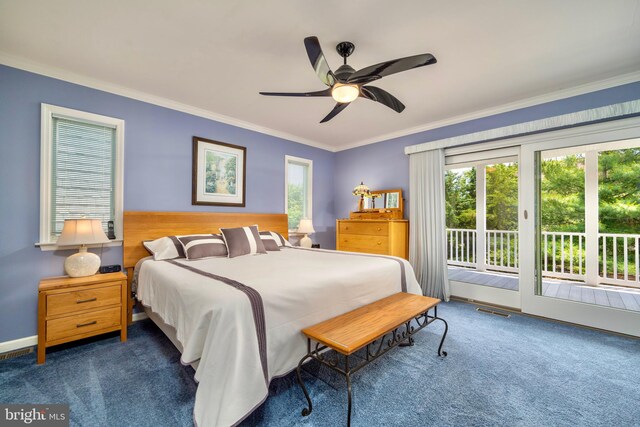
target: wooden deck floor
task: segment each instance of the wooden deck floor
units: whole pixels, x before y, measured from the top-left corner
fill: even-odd
[[[546,279],[542,284],[544,296],[564,299],[636,311],[640,311],[640,290],[604,285],[596,287],[584,285],[583,283]],[[469,269],[454,267],[449,267],[448,271],[450,280],[517,291],[519,280],[517,276],[505,273],[481,272]]]

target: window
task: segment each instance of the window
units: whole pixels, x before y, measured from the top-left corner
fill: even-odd
[[[82,112],[60,107],[42,104],[41,141],[41,174],[40,245],[42,249],[55,249],[55,242],[62,230],[64,220],[84,217],[101,220],[106,234],[108,221],[114,221],[117,241],[122,238],[123,153],[124,125],[123,120]]]
[[[289,226],[289,230],[293,232],[297,229],[302,218],[312,218],[312,161],[306,159],[289,156],[285,156],[285,211],[288,215]]]

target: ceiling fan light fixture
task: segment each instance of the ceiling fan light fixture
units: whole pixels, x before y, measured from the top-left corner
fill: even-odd
[[[360,92],[359,86],[354,84],[345,84],[337,83],[333,87],[331,93],[334,100],[339,103],[348,103],[354,101],[359,96]]]

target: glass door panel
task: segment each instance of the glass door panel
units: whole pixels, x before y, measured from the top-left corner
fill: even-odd
[[[447,243],[448,269],[452,295],[510,307],[519,307],[519,285],[518,178],[518,168],[517,158],[490,159],[449,166],[445,176]]]
[[[537,209],[538,227],[537,285],[536,294],[541,296],[640,312],[639,250],[640,230],[640,145],[634,146],[624,143],[622,149],[617,149],[621,144],[615,142],[557,150],[543,150],[539,152],[537,161],[539,201]]]

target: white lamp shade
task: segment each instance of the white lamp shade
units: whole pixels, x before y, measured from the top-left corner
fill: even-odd
[[[100,220],[92,219],[66,219],[63,228],[62,232],[57,241],[56,244],[62,246],[86,245],[91,244],[100,244],[109,242],[109,240],[105,234]]]
[[[308,234],[315,233],[315,231],[313,227],[312,221],[313,220],[304,218],[300,220],[300,222],[299,227],[297,231],[300,233]]]

